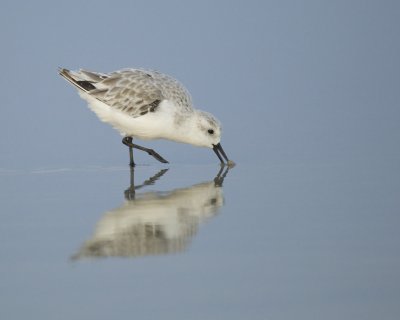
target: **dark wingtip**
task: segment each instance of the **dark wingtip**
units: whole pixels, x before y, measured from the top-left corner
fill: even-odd
[[[58,73],[61,75],[66,74],[70,71],[67,69],[59,66],[58,69]]]
[[[79,77],[73,76],[72,76],[74,73],[71,75],[71,71],[65,68],[59,67],[58,70],[59,75],[60,75],[72,84],[83,91],[88,92],[95,89],[97,88],[89,81],[85,80],[79,80]]]
[[[66,69],[67,68],[58,67],[58,74],[70,81],[74,81],[75,80],[71,77],[70,73],[70,70]]]

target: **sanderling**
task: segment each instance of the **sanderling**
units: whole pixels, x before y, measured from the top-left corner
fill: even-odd
[[[109,123],[123,135],[122,143],[129,147],[130,161],[130,166],[135,166],[133,155],[133,148],[144,151],[162,163],[169,163],[155,151],[132,143],[133,137],[145,140],[158,139],[166,139],[178,142],[191,144],[196,146],[212,148],[224,166],[224,158],[229,166],[233,166],[234,162],[228,159],[221,145],[221,126],[218,120],[209,113],[193,108],[190,95],[183,85],[173,78],[167,75],[158,72],[139,69],[125,69],[109,73],[98,73],[85,70],[71,71],[60,67],[59,74],[72,84],[78,88],[79,95],[88,102],[90,109],[95,112],[101,121]]]

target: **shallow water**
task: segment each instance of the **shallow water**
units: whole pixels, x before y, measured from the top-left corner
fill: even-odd
[[[220,170],[219,166],[138,166],[133,173],[126,167],[41,168],[28,171],[1,171],[0,253],[4,258],[1,264],[1,315],[7,318],[69,319],[73,318],[100,319],[135,317],[146,319],[243,319],[376,318],[386,314],[386,319],[394,319],[398,311],[400,259],[398,253],[400,236],[398,231],[399,185],[396,163],[331,163],[254,166],[239,165],[229,170]]]
[[[2,1],[0,7],[1,58],[0,178],[0,319],[150,319],[220,319],[307,319],[400,319],[400,151],[400,82],[399,1],[360,3],[356,1],[191,1],[189,6],[180,1],[97,1],[93,3],[72,0],[57,2],[47,0],[34,2]],[[134,154],[138,165],[133,178],[127,165],[128,153],[117,132],[97,119],[72,87],[57,74],[58,67],[106,72],[130,67],[158,70],[179,79],[191,93],[195,106],[216,116],[223,125],[222,145],[228,156],[239,164],[227,172],[219,172],[218,160],[213,151],[167,141],[137,141],[141,145],[154,149],[172,164],[164,167],[144,153]]]

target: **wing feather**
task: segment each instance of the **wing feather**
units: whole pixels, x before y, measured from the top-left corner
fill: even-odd
[[[191,98],[187,90],[176,80],[164,74],[154,71],[147,71],[139,69],[126,69],[106,74],[93,72],[85,70],[74,71],[70,71],[66,69],[60,69],[59,73],[70,82],[80,89],[106,104],[123,112],[128,114],[133,117],[143,116],[149,112],[156,112],[157,108],[161,102],[166,99],[173,101],[176,106],[188,110],[192,108]]]

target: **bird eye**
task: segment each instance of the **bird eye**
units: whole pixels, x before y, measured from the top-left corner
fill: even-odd
[[[208,133],[212,135],[213,133],[214,135],[214,130],[212,129],[208,129]]]

